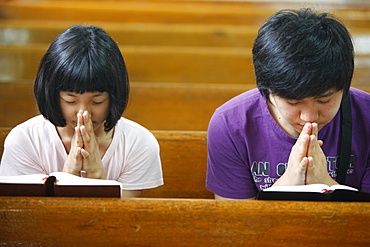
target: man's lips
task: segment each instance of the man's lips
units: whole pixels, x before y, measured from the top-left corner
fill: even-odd
[[[296,124],[296,129],[299,130],[300,133],[303,129],[304,127],[304,125],[298,124],[297,126]]]
[[[302,131],[305,125],[306,124],[301,125],[303,124],[297,124],[296,126],[295,124],[295,129],[300,132]],[[320,130],[322,126],[323,125],[317,124],[318,126],[318,130]]]

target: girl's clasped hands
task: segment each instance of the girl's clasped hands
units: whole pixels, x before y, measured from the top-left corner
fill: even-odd
[[[87,177],[98,178],[105,179],[103,165],[101,159],[101,155],[99,149],[99,145],[96,137],[94,131],[93,122],[92,124],[91,116],[88,111],[84,111],[80,110],[77,114],[77,123],[75,127],[75,132],[71,142],[71,148],[67,159],[64,165],[63,171],[71,173],[79,176],[81,172],[85,173]]]

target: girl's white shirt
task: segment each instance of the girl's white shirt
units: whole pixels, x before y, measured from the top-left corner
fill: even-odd
[[[163,184],[163,178],[158,141],[150,131],[137,123],[122,117],[116,124],[112,141],[102,159],[103,166],[105,171],[106,179],[112,180],[116,180],[122,184],[122,189],[127,190],[139,190],[157,187]],[[0,167],[0,175],[4,175],[47,174],[62,171],[64,163],[68,155],[54,125],[43,117],[39,115],[20,124],[11,130],[5,141],[3,154]]]

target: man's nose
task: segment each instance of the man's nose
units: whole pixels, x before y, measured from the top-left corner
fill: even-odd
[[[318,119],[319,115],[318,111],[316,109],[312,108],[307,108],[303,110],[302,109],[300,116],[301,119],[305,122],[310,122],[310,123],[314,122]]]

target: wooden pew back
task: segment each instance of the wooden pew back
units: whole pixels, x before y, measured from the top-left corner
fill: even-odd
[[[45,20],[65,20],[78,22],[95,21],[132,23],[194,23],[217,24],[242,25],[261,25],[265,20],[279,9],[286,8],[292,8],[309,7],[335,11],[338,16],[342,18],[347,25],[369,25],[368,10],[369,4],[363,1],[341,2],[337,5],[334,1],[324,2],[304,3],[304,6],[301,2],[283,1],[215,1],[135,1],[131,0],[109,1],[100,2],[98,1],[70,1],[40,0],[36,2],[31,2],[19,0],[7,1],[0,1],[1,13],[1,18],[6,19]]]
[[[143,193],[143,197],[152,198],[213,198],[213,194],[205,188],[206,167],[207,159],[207,139],[205,131],[152,131],[159,143],[160,147],[160,151],[164,180],[164,185],[157,188],[146,190]],[[0,155],[2,155],[4,147],[4,141],[6,136],[9,132],[11,128],[0,128]]]
[[[94,22],[84,22],[83,25],[96,25],[104,29],[119,45],[126,46],[168,46],[181,48],[182,46],[197,47],[233,47],[250,48],[256,38],[259,26],[247,25],[230,25],[218,24],[186,23],[182,24],[176,23],[138,23]],[[8,20],[0,19],[0,45],[14,46],[41,45],[49,46],[56,37],[60,33],[69,27],[76,24],[76,22],[68,21],[48,21],[48,22],[33,20]],[[364,35],[369,36],[370,32],[367,26],[363,27],[359,26],[347,27],[354,37]]]
[[[279,201],[226,201],[202,200],[181,200],[141,199],[121,200],[117,198],[39,198],[5,197],[0,199],[0,245],[48,246],[52,245],[63,246],[200,246],[320,246],[325,243],[330,246],[369,246],[370,240],[369,224],[370,220],[370,203]]]
[[[194,83],[190,84],[180,83],[131,83],[130,101],[127,108],[123,115],[127,118],[137,122],[149,129],[154,130],[195,130],[207,131],[209,121],[215,109],[233,97],[239,94],[255,87],[252,83],[244,85],[238,84],[210,84]],[[12,127],[34,116],[39,114],[33,94],[33,87],[32,83],[0,83],[0,127]],[[364,85],[357,87],[370,93],[370,86]]]
[[[101,22],[95,22],[91,23],[84,23],[84,25],[96,25],[104,29],[119,45],[126,46],[161,46],[180,47],[184,46],[197,47],[245,47],[252,43],[257,33],[257,28],[249,26],[238,26],[196,23],[198,24],[155,23],[123,23]],[[0,45],[16,46],[35,45],[44,45],[49,46],[56,37],[60,33],[69,27],[76,24],[75,22],[65,21],[50,21],[46,23],[44,21],[26,20],[0,20]]]
[[[185,46],[180,48],[171,46],[126,46],[120,47],[126,63],[129,76],[131,81],[136,82],[171,82],[194,83],[243,83],[253,81],[255,77],[252,66],[251,49],[236,47],[226,47],[221,49],[216,47],[193,47]],[[11,47],[0,46],[1,62],[7,65],[0,68],[0,81],[9,81],[32,80],[35,78],[41,58],[49,47],[45,45],[31,45],[33,46]]]
[[[8,128],[0,127],[0,157],[1,159],[4,149],[4,142],[6,137],[10,131],[10,128]]]
[[[34,116],[40,114],[37,107],[36,102],[33,95],[33,83],[0,83],[0,127],[13,127],[22,122]]]
[[[255,77],[253,65],[251,48],[237,47],[192,47],[186,46],[182,47],[162,46],[125,46],[120,48],[126,62],[128,73],[131,81],[136,82],[152,82],[207,83],[222,84],[226,83],[235,84],[246,84],[255,81]],[[31,46],[14,47],[0,46],[1,61],[4,66],[0,67],[0,81],[11,81],[34,80],[38,69],[39,63],[47,48],[45,45],[29,45]],[[367,47],[367,52],[356,54],[356,64],[353,77],[353,85],[367,85],[370,77],[369,63],[370,59],[370,53]]]
[[[150,198],[214,198],[214,195],[209,190],[205,188],[207,157],[207,135],[206,131],[152,131],[159,143],[161,150],[161,156],[164,180],[164,185],[157,188],[144,191],[142,196]]]
[[[248,1],[132,1],[123,0],[117,1],[81,1],[77,3],[73,1],[44,0],[33,2],[13,0],[15,1],[0,1],[0,18],[4,21],[0,26],[9,34],[22,30],[27,33],[12,40],[0,42],[4,44],[17,45],[17,42],[29,46],[15,49],[7,47],[0,49],[2,64],[8,65],[0,67],[0,80],[32,80],[35,76],[39,60],[57,33],[73,23],[102,24],[120,44],[127,63],[131,80],[138,82],[160,82],[247,83],[254,80],[250,47],[259,27],[268,17],[279,9],[291,7],[312,7],[316,9],[330,11],[342,19],[355,36],[363,34],[369,37],[370,15],[370,4],[362,1],[349,1],[337,3],[324,1],[317,3],[299,3],[275,1],[264,2]],[[354,82],[358,85],[367,84],[370,77],[368,66],[369,62],[369,51],[365,54],[356,53],[357,58]],[[41,22],[45,29],[40,29],[36,24]],[[23,37],[27,37],[32,41],[24,43]],[[22,25],[22,21],[32,21],[26,25]],[[13,35],[3,35],[7,39]]]
[[[127,108],[123,115],[128,118],[135,121],[152,130],[207,130],[208,123],[215,109],[231,98],[256,86],[252,84],[242,85],[187,84],[173,83],[131,83],[130,100]],[[33,94],[33,85],[31,82],[19,83],[14,82],[4,83],[0,83],[0,126],[5,127],[12,127],[34,116],[39,114]]]

